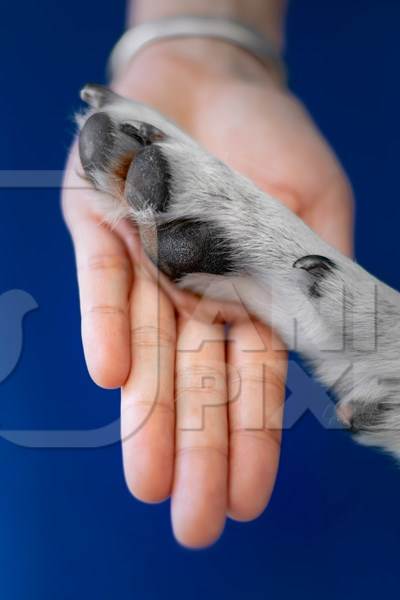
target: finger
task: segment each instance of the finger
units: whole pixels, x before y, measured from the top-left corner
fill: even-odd
[[[175,472],[172,499],[172,522],[175,536],[183,545],[191,547],[202,547],[213,543],[220,535],[224,527],[227,503],[227,459],[228,445],[227,426],[225,350],[223,326],[180,319],[177,347],[176,383],[177,422]]]
[[[158,502],[169,496],[172,484],[174,453],[175,412],[174,408],[175,318],[173,307],[154,281],[137,269],[131,299],[131,322],[132,366],[128,380],[122,390],[121,411],[121,426],[124,469],[128,487],[133,495],[146,502]]]
[[[230,331],[228,349],[228,363],[235,368],[229,370],[229,402],[230,458],[228,510],[231,517],[244,522],[256,518],[265,508],[271,495],[278,469],[287,359],[282,343],[266,325],[249,322],[234,324]]]
[[[78,165],[76,152],[73,152],[68,166],[63,189],[63,205],[64,215],[73,240],[77,266],[82,322],[82,335],[85,357],[89,372],[94,381],[102,387],[110,388],[122,386],[128,375],[130,366],[130,357],[128,301],[132,278],[131,262],[122,240],[105,225],[101,223],[101,219],[93,210],[93,205],[95,192],[82,181],[77,174]]]

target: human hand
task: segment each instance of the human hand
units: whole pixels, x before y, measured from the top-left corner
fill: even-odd
[[[75,151],[71,156],[66,176],[63,209],[74,240],[77,258],[82,312],[82,332],[86,358],[92,378],[103,387],[123,386],[121,413],[125,475],[133,495],[147,502],[157,502],[172,493],[172,517],[175,535],[185,546],[204,546],[217,539],[227,515],[240,520],[254,519],[265,507],[272,491],[278,464],[286,360],[283,346],[269,328],[249,320],[237,320],[230,326],[229,343],[225,344],[222,323],[205,323],[189,318],[181,303],[175,306],[140,267],[140,253],[132,227],[121,226],[114,232],[102,224],[97,204],[87,192],[70,189],[78,163]],[[189,53],[182,42],[152,47],[137,57],[115,87],[119,93],[147,102],[177,121],[212,153],[254,180],[263,189],[287,204],[324,238],[345,252],[351,251],[351,193],[343,173],[300,104],[249,57],[218,42],[200,43],[199,54],[194,43]],[[203,427],[195,432],[184,425],[200,408],[205,410]],[[258,430],[248,428],[264,402],[264,421]],[[241,381],[240,394],[237,398],[237,378]]]

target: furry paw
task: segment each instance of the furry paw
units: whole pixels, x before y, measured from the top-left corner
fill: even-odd
[[[184,135],[180,130],[147,107],[133,102],[128,102],[103,87],[90,85],[82,91],[82,97],[95,108],[84,116],[81,126],[79,145],[81,162],[87,177],[99,191],[104,192],[113,202],[104,210],[110,220],[117,218],[131,218],[138,224],[143,245],[150,258],[163,272],[176,282],[190,273],[201,273],[224,275],[240,270],[229,235],[212,216],[209,205],[211,196],[215,205],[223,199],[224,191],[219,189],[221,179],[217,171],[226,169],[222,164],[203,153],[190,138]]]
[[[218,281],[212,292],[217,300],[231,300],[232,283],[249,311],[276,328],[289,346],[306,356],[325,385],[334,390],[340,401],[338,416],[363,443],[378,445],[400,456],[400,380],[391,376],[399,370],[399,337],[400,307],[399,294],[375,279],[353,262],[326,244],[297,217],[281,204],[258,189],[249,181],[206,152],[174,124],[147,106],[123,98],[100,86],[87,85],[82,92],[82,97],[92,108],[78,119],[80,126],[79,151],[85,175],[100,193],[106,218],[112,222],[120,218],[131,219],[138,225],[143,246],[150,259],[174,282],[195,292],[209,293],[211,281]],[[370,332],[371,298],[377,331]],[[294,328],[297,347],[291,347]],[[371,335],[377,343],[369,346]]]

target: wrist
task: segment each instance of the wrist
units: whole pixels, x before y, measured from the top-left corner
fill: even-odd
[[[263,63],[256,57],[249,52],[229,42],[210,38],[188,37],[189,38],[161,40],[142,48],[130,61],[115,83],[118,88],[121,82],[128,81],[133,78],[136,82],[140,73],[142,85],[155,85],[155,79],[168,73],[172,78],[171,84],[179,78],[186,80],[187,93],[194,92],[196,87],[208,81],[240,80],[250,82],[265,83],[273,81],[283,86],[282,79],[272,60],[270,66]]]
[[[187,0],[140,0],[135,0],[129,4],[128,23],[130,27],[149,21],[165,17],[171,17],[184,15],[216,17],[236,20],[257,30],[266,36],[277,52],[282,52],[284,41],[284,23],[286,14],[287,0],[249,0],[245,2],[238,0],[191,0],[188,4]]]

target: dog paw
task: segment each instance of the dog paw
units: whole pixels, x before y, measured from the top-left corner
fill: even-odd
[[[126,100],[104,88],[88,85],[82,92],[82,98],[91,104],[92,108],[80,121],[79,152],[84,173],[96,189],[114,199],[110,210],[110,221],[116,212],[118,216],[133,219],[138,225],[143,246],[152,261],[172,280],[177,281],[190,273],[206,273],[214,275],[223,275],[235,272],[234,253],[228,235],[212,216],[209,205],[211,194],[214,205],[223,191],[219,189],[218,176],[215,172],[215,165],[224,168],[215,158],[212,165],[195,143],[171,123],[144,105]]]
[[[311,232],[307,231],[304,239],[303,223],[299,229],[299,219],[282,205],[265,195],[246,179],[200,148],[193,140],[167,119],[147,106],[121,97],[101,86],[89,85],[82,90],[81,97],[92,107],[80,120],[79,148],[81,161],[86,176],[95,187],[112,201],[103,211],[112,223],[121,218],[133,219],[138,226],[143,247],[150,258],[164,274],[184,287],[189,275],[198,274],[239,276],[243,279],[265,279],[265,274],[278,280],[290,278],[294,286],[298,280],[300,290],[311,300],[319,299],[329,287],[329,280],[336,270],[335,261],[316,253],[305,255],[303,248],[313,250],[321,247],[321,242],[313,243]],[[189,288],[199,292],[192,275]],[[303,276],[296,279],[294,271],[302,270]]]
[[[398,336],[393,325],[400,320],[400,296],[377,281],[357,265],[324,242],[287,208],[260,190],[252,183],[206,152],[169,120],[147,106],[121,97],[101,86],[89,85],[82,92],[82,97],[91,107],[80,119],[79,153],[85,176],[98,191],[103,203],[103,214],[111,223],[120,218],[133,220],[138,227],[144,250],[162,272],[181,287],[209,295],[218,300],[240,299],[248,311],[277,330],[289,347],[295,339],[296,349],[309,359],[323,383],[334,391],[340,401],[338,417],[365,443],[381,445],[400,456],[400,436],[388,430],[399,423],[398,380],[388,382],[387,376],[398,371]],[[378,346],[370,348],[370,327],[371,305],[379,331],[376,336]],[[359,350],[357,335],[367,351]],[[377,385],[378,374],[387,383]],[[230,294],[233,286],[239,294]]]

